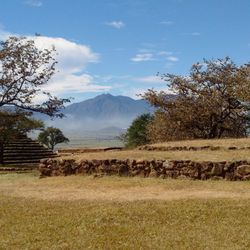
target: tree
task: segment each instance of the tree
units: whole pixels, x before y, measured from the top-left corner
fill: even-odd
[[[35,46],[35,42],[24,37],[9,37],[6,41],[0,42],[0,136],[1,156],[3,152],[4,145],[21,133],[25,133],[39,127],[40,128],[42,123],[30,118],[33,112],[37,112],[45,114],[51,117],[63,117],[61,110],[66,102],[69,102],[69,99],[60,99],[51,95],[50,93],[42,91],[43,86],[48,83],[48,82],[54,74],[56,62],[53,56],[56,48],[40,50]],[[40,104],[35,102],[35,98],[39,95],[47,100]],[[10,112],[6,112],[6,107],[12,111]]]
[[[60,129],[52,127],[48,127],[48,128],[41,132],[38,137],[38,141],[45,145],[49,148],[53,150],[55,146],[56,145],[60,143],[69,142],[69,139],[65,137]]]
[[[143,114],[138,117],[132,122],[131,126],[127,129],[126,133],[121,136],[122,141],[124,142],[126,147],[135,147],[141,145],[147,144],[149,141],[147,135],[147,127],[150,122],[152,119],[152,115],[148,114]]]
[[[228,57],[224,59],[212,60],[205,60],[201,63],[194,64],[191,68],[189,76],[183,76],[168,74],[163,74],[162,77],[167,83],[168,88],[176,95],[174,99],[167,98],[167,93],[163,91],[159,92],[153,90],[149,90],[142,96],[154,106],[158,108],[154,121],[150,124],[150,138],[159,141],[180,139],[199,138],[239,137],[246,136],[250,123],[248,112],[250,111],[250,64],[245,64],[239,67]]]
[[[55,72],[55,68],[56,62],[53,56],[55,49],[47,50],[49,49],[40,50],[36,47],[34,41],[23,37],[9,37],[6,41],[0,42],[0,108],[7,105],[22,109],[27,111],[43,113],[52,117],[63,117],[61,110],[66,102],[69,102],[69,99],[61,99],[54,97],[50,94],[41,90],[44,85],[47,84]],[[42,95],[48,99],[40,104],[35,103],[34,98],[39,95]]]

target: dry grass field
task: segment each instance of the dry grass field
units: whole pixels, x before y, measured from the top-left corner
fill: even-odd
[[[116,249],[250,249],[250,182],[172,180],[168,179],[130,177],[106,177],[80,176],[52,177],[39,179],[37,172],[22,174],[0,174],[0,249]],[[167,152],[131,150],[94,153],[68,154],[61,155],[62,158],[89,159],[126,158],[141,159],[173,159],[210,160],[214,161],[250,159],[250,150],[228,150],[222,149],[217,151],[206,150],[198,151],[171,151]],[[239,139],[241,140],[203,141],[195,141],[175,142],[174,145],[200,146],[205,145],[231,146],[244,147],[250,144],[250,139]]]
[[[241,159],[242,160],[250,160],[250,149],[245,150],[223,150],[213,151],[209,150],[195,151],[152,151],[134,150],[112,151],[102,152],[98,153],[83,153],[65,154],[61,154],[58,158],[69,159],[74,159],[78,161],[85,159],[143,159],[147,160],[156,159],[182,160],[205,161],[225,161],[223,160],[233,161]]]
[[[171,142],[159,144],[153,144],[153,146],[192,146],[196,147],[207,146],[219,146],[222,148],[219,150],[213,150],[184,151],[154,151],[136,150],[110,151],[105,152],[85,153],[64,153],[60,154],[59,158],[70,159],[74,159],[78,161],[82,159],[129,159],[143,159],[147,160],[156,159],[182,160],[205,161],[227,161],[246,160],[250,160],[250,149],[245,149],[229,150],[228,147],[234,147],[241,148],[250,147],[250,138],[244,138],[240,139],[232,139],[210,140],[197,140],[181,141]]]
[[[54,177],[41,179],[35,174],[10,174],[0,176],[0,249],[250,249],[250,182],[202,181],[174,180],[108,177],[98,178],[80,176]]]
[[[186,140],[169,142],[153,144],[151,145],[156,146],[194,146],[192,147],[201,146],[212,146],[217,147],[215,146],[226,147],[233,147],[231,146],[238,147],[250,147],[250,138],[246,138],[234,139],[231,138],[227,139],[219,139],[201,140]]]

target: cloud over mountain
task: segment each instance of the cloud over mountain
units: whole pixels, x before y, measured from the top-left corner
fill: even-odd
[[[95,53],[88,45],[81,44],[59,37],[35,36],[27,36],[27,39],[31,39],[35,41],[35,45],[40,49],[50,49],[55,46],[56,52],[54,55],[55,59],[59,62],[56,66],[56,73],[47,85],[43,87],[43,90],[51,92],[52,95],[66,96],[64,95],[70,96],[75,93],[96,92],[108,91],[112,87],[105,85],[101,85],[95,82],[95,78],[90,74],[86,72],[86,68],[90,63],[99,63],[99,54]],[[0,39],[3,40],[7,39],[7,38],[12,35],[19,36],[1,29],[0,29]],[[38,96],[35,101],[43,101],[43,96]]]

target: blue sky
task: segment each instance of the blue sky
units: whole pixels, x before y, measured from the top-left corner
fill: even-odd
[[[111,93],[115,95],[128,95],[133,97],[149,88],[165,89],[165,84],[155,77],[157,72],[166,73],[187,74],[192,64],[203,59],[214,59],[229,56],[238,64],[249,62],[250,46],[250,0],[117,0],[0,0],[0,39],[5,39],[10,35],[25,35],[32,39],[36,32],[43,36],[35,39],[40,48],[56,45],[59,55],[58,73],[46,89],[59,96],[73,96],[77,102],[101,93]]]

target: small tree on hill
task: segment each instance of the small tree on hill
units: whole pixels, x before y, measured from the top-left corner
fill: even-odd
[[[241,137],[246,135],[250,125],[249,113],[250,109],[250,64],[246,64],[241,66],[236,66],[230,58],[211,61],[206,60],[202,63],[193,64],[189,76],[183,76],[168,74],[161,75],[166,82],[169,89],[177,96],[173,99],[167,98],[167,93],[163,91],[159,92],[152,90],[148,90],[143,96],[149,103],[158,108],[154,120],[150,126],[150,138],[154,141],[162,141],[178,139],[199,138]]]
[[[127,130],[121,137],[122,141],[124,142],[126,147],[135,147],[141,145],[143,145],[149,143],[148,137],[147,134],[147,128],[152,119],[152,115],[148,114],[144,114],[142,115],[141,115],[134,120],[131,125]]]
[[[65,137],[60,129],[52,127],[48,127],[48,128],[41,132],[38,137],[38,141],[45,145],[49,148],[53,150],[54,150],[55,145],[59,144],[60,143],[69,142],[69,139]]]

